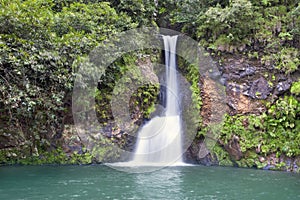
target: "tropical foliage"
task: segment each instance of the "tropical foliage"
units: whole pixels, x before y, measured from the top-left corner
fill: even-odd
[[[178,0],[157,1],[153,0],[112,0],[108,1],[92,0],[0,0],[0,163],[10,163],[11,159],[19,163],[89,163],[93,161],[90,152],[84,151],[85,156],[76,153],[72,156],[66,155],[60,147],[60,139],[66,125],[73,124],[71,113],[71,95],[79,63],[86,59],[91,51],[110,36],[133,28],[147,26],[172,28],[192,37],[222,64],[223,58],[234,54],[238,56],[248,55],[249,59],[254,60],[266,69],[270,70],[270,74],[281,73],[293,81],[290,90],[271,103],[267,104],[268,110],[259,116],[227,116],[222,131],[221,137],[226,143],[235,135],[241,138],[240,143],[242,152],[249,156],[260,145],[259,156],[271,153],[283,154],[292,157],[298,156],[300,143],[299,100],[300,88],[298,79],[300,60],[300,4],[292,0]],[[117,81],[129,70],[136,66],[141,54],[148,54],[158,59],[161,52],[144,50],[140,53],[132,52],[115,61],[106,70],[95,92],[97,118],[100,123],[106,124],[113,119],[110,102]],[[131,112],[137,112],[140,118],[149,118],[154,109],[153,104],[157,102],[158,86],[150,84],[137,89],[130,100]],[[182,65],[180,69],[191,83],[191,89],[196,106],[200,111],[202,104],[200,94],[198,72],[194,66]],[[98,148],[97,153],[101,158],[107,155],[108,150]],[[37,156],[43,152],[44,156],[25,161],[21,159],[27,156]],[[121,94],[127,88],[119,88]],[[17,143],[18,149],[11,150]],[[7,137],[14,140],[7,143]],[[105,144],[111,139],[103,140]],[[138,83],[143,81],[137,78]]]

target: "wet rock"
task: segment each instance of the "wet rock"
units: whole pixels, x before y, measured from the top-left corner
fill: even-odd
[[[236,74],[230,74],[229,77],[231,80],[238,79],[236,80],[240,79],[240,75]]]
[[[219,80],[221,76],[221,72],[216,68],[215,69],[211,69],[211,71],[209,73],[209,77],[214,80]]]
[[[255,74],[256,70],[256,68],[254,67],[250,67],[250,66],[246,68],[242,71],[241,70],[240,77],[242,78],[247,76],[251,76]]]
[[[199,164],[207,166],[217,165],[216,161],[214,161],[210,153],[208,154],[204,157],[199,159],[198,162]]]
[[[241,60],[236,61],[233,63],[224,67],[225,74],[226,72],[231,80],[234,79],[239,79],[255,75],[256,71],[256,67],[249,65],[251,64],[246,63],[245,64],[243,59],[239,59]]]
[[[229,143],[224,145],[225,150],[228,152],[231,157],[238,161],[239,160],[243,157],[243,153],[241,151],[239,143],[239,139],[238,136],[233,136],[231,140],[228,142]]]
[[[185,153],[184,158],[185,158],[185,162],[193,164],[199,164],[207,166],[216,165],[218,165],[218,161],[216,157],[213,156],[207,148],[205,144],[203,139],[195,141],[194,141]]]
[[[300,168],[299,170],[300,166],[300,156],[296,157],[293,163],[293,171],[296,172],[300,172]]]
[[[219,83],[222,85],[226,86],[227,82],[227,77],[223,75],[222,75],[219,80]]]
[[[127,134],[124,134],[126,138],[124,147],[121,148],[124,150],[130,152],[134,152],[135,148],[135,144],[136,144],[137,137]]]
[[[285,92],[289,90],[291,86],[291,82],[290,80],[286,80],[286,81],[279,82],[276,86],[275,93],[277,95],[283,94]]]
[[[276,77],[278,81],[278,82],[285,81],[288,79],[284,74],[280,74],[276,75]]]
[[[228,86],[227,89],[228,91],[241,94],[244,93],[250,89],[250,87],[245,83],[241,84],[231,83],[230,83],[226,86]]]
[[[266,99],[269,95],[271,92],[272,88],[270,88],[268,82],[265,78],[262,77],[254,81],[253,82],[251,86],[250,85],[249,95],[251,98],[256,99]]]
[[[275,169],[275,166],[273,165],[268,164],[262,169],[266,170]]]
[[[199,146],[198,158],[203,159],[204,158],[210,153],[205,144],[206,143],[201,143]]]
[[[230,98],[227,103],[230,108],[236,111],[237,110],[238,110],[237,104],[235,103],[234,99]]]
[[[254,113],[258,113],[258,114],[264,111],[265,109],[261,102],[253,100],[254,99],[249,98],[249,94],[250,86],[246,83],[240,84],[232,83],[232,82],[227,84],[226,92],[227,94],[227,105],[231,108],[230,113],[231,114],[239,114]]]
[[[184,154],[184,161],[188,163],[197,164],[198,164],[197,159],[197,154],[199,150],[198,147],[197,143],[201,143],[199,142],[201,141],[195,140],[190,146]]]
[[[300,163],[297,163],[297,159],[299,162],[299,157],[293,158],[289,157],[285,155],[281,155],[279,158],[273,153],[264,158],[267,163],[267,165],[262,169],[269,170],[282,170],[292,172],[298,172],[299,170],[299,165]]]
[[[296,172],[300,169],[299,168],[298,165],[294,164],[293,167],[293,171]]]
[[[0,133],[0,149],[11,148],[9,147],[14,147],[18,146],[18,142],[19,138],[15,137],[14,136],[13,134],[5,133]]]

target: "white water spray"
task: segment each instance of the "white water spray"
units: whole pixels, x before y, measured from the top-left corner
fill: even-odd
[[[181,122],[178,93],[178,88],[176,66],[176,50],[177,36],[163,36],[165,50],[166,80],[166,105],[165,116],[161,117],[155,117],[142,127],[138,135],[137,145],[133,160],[130,162],[136,165],[173,165],[182,164],[182,144],[181,139],[182,135]]]

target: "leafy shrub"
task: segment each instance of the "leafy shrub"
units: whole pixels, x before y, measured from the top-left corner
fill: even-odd
[[[247,0],[234,0],[230,1],[229,5],[223,8],[219,5],[215,7],[211,7],[206,11],[204,15],[198,17],[198,22],[199,26],[197,30],[197,36],[202,39],[202,43],[207,46],[207,43],[213,43],[221,37],[226,39],[223,40],[224,43],[236,44],[240,44],[247,43],[248,38],[251,31],[254,27],[253,21],[248,20],[254,17],[253,8],[251,2]]]
[[[240,137],[239,144],[240,142],[241,151],[244,153],[255,151],[259,151],[259,154],[266,155],[273,153],[276,153],[279,157],[282,153],[288,156],[296,156],[300,155],[299,147],[300,143],[300,122],[299,118],[300,108],[300,103],[292,96],[286,96],[276,101],[274,105],[268,105],[268,112],[258,116],[253,115],[245,116],[226,116],[223,127],[221,131],[220,139],[228,143],[234,135]],[[257,150],[259,146],[259,150]]]
[[[72,62],[86,56],[98,43],[112,34],[135,26],[124,12],[119,15],[108,3],[102,2],[89,3],[85,4],[74,1],[30,0],[13,0],[11,1],[1,1],[0,12],[0,50],[1,54],[0,63],[0,97],[1,113],[0,117],[1,125],[1,132],[11,132],[19,136],[20,141],[26,141],[32,149],[31,154],[37,150],[42,152],[56,142],[62,131],[69,101],[69,94],[72,90],[74,78],[77,73]],[[59,4],[62,8],[55,8]]]
[[[277,68],[285,72],[286,74],[291,73],[295,71],[299,68],[300,64],[300,60],[299,58],[300,54],[298,50],[295,48],[283,48],[279,53],[275,55],[276,63],[276,68]]]
[[[299,96],[300,94],[300,80],[298,81],[293,83],[290,90],[291,90],[291,93]]]

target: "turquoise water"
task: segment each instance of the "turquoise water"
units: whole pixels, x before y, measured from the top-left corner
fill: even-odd
[[[171,167],[149,173],[131,174],[115,170],[103,165],[92,165],[90,166],[18,166],[0,167],[0,199],[85,199],[168,199],[173,200],[180,199],[201,199],[205,200],[218,199],[224,200],[235,199],[243,200],[258,199],[260,200],[267,199],[277,200],[300,199],[300,175],[291,173],[245,169],[214,167],[193,166]]]

